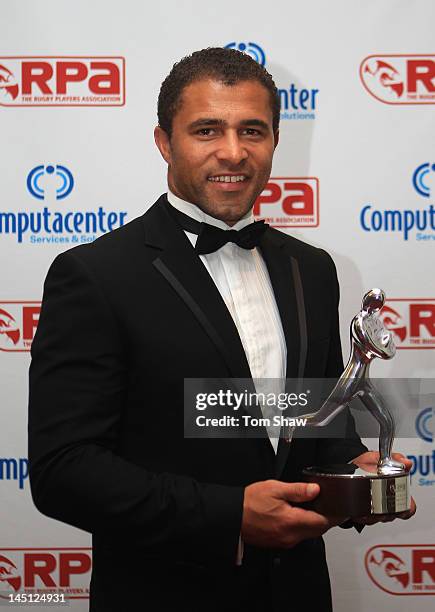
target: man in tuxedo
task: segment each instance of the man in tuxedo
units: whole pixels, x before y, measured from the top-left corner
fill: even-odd
[[[343,369],[338,322],[338,285],[334,264],[327,253],[252,220],[252,206],[269,178],[274,150],[278,143],[279,105],[276,88],[270,75],[246,54],[221,48],[198,51],[175,65],[160,90],[155,141],[168,167],[168,191],[141,217],[93,242],[62,253],[52,264],[45,283],[43,305],[32,352],[29,429],[30,480],[34,502],[42,513],[92,533],[93,559],[90,609],[96,612],[151,610],[266,610],[287,609],[331,610],[331,597],[322,534],[347,518],[332,519],[298,506],[318,495],[319,487],[302,483],[301,471],[306,465],[376,461],[376,453],[366,453],[347,411],[340,416],[344,439],[294,439],[290,445],[281,438],[188,439],[183,436],[183,380],[190,378],[243,378],[255,381],[303,377],[338,377]]]

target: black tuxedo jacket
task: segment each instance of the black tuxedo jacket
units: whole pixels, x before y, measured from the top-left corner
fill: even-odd
[[[48,272],[38,330],[33,343],[30,376],[29,431],[30,482],[35,505],[44,514],[93,533],[93,571],[91,583],[91,609],[99,612],[190,609],[274,609],[282,603],[288,609],[330,609],[329,583],[322,538],[307,540],[290,550],[271,550],[246,546],[242,568],[234,567],[242,517],[244,487],[250,483],[271,478],[300,482],[303,466],[347,461],[365,451],[348,413],[342,415],[348,439],[295,439],[290,445],[280,442],[277,458],[268,439],[185,439],[183,435],[183,378],[251,377],[237,329],[214,283],[180,227],[169,213],[164,195],[143,216],[87,245],[79,246],[58,256]],[[268,268],[287,343],[287,377],[336,377],[343,371],[338,325],[338,285],[334,266],[328,254],[270,228],[264,234],[260,248]]]

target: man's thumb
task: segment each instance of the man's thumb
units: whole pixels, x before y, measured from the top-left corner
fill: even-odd
[[[302,502],[311,500],[315,498],[320,492],[320,488],[318,484],[312,483],[287,483],[283,488],[282,492],[282,496],[286,501],[293,502]]]

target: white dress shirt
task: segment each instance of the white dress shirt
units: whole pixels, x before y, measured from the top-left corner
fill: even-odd
[[[217,287],[236,325],[246,356],[257,393],[281,393],[285,388],[287,349],[280,317],[267,268],[259,250],[255,248],[251,250],[244,249],[233,243],[229,242],[213,253],[199,256]],[[224,222],[208,215],[195,205],[176,196],[168,189],[168,200],[171,205],[183,213],[200,222],[205,222],[224,230],[234,229],[238,231],[255,220],[251,211],[231,227]],[[280,426],[267,427],[270,441],[276,454],[279,440]],[[241,565],[243,557],[243,542],[240,535],[236,557],[236,565]],[[273,407],[261,405],[263,416],[271,418],[276,412]],[[184,232],[194,247],[198,236],[192,232]]]
[[[268,271],[259,249],[244,249],[233,243],[227,243],[215,252],[199,256],[217,287],[230,313],[237,328],[251,372],[257,393],[279,393],[284,391],[285,385],[287,350],[284,334]],[[238,231],[255,220],[251,211],[231,227],[224,222],[208,215],[195,205],[181,199],[168,190],[168,200],[170,204],[183,213],[200,222],[205,222],[224,230],[234,229]],[[279,438],[280,426],[270,426],[268,430],[270,440],[276,454]],[[273,407],[261,405],[263,415],[271,418],[276,411]],[[198,236],[185,230],[187,236],[194,247]]]

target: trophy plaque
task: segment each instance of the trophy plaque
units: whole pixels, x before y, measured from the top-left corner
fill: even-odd
[[[352,320],[350,329],[351,343],[351,353],[346,368],[331,393],[316,413],[304,415],[309,425],[325,426],[357,396],[364,406],[375,418],[380,425],[379,444],[379,461],[377,466],[369,465],[362,468],[353,463],[306,468],[302,471],[306,481],[319,484],[321,493],[309,504],[309,508],[326,515],[352,518],[380,514],[394,515],[410,509],[410,476],[403,464],[394,460],[391,455],[395,432],[395,423],[386,403],[369,378],[370,365],[375,358],[390,359],[394,356],[396,350],[391,332],[385,328],[378,315],[385,303],[385,294],[382,290],[374,288],[363,297],[361,310]]]

